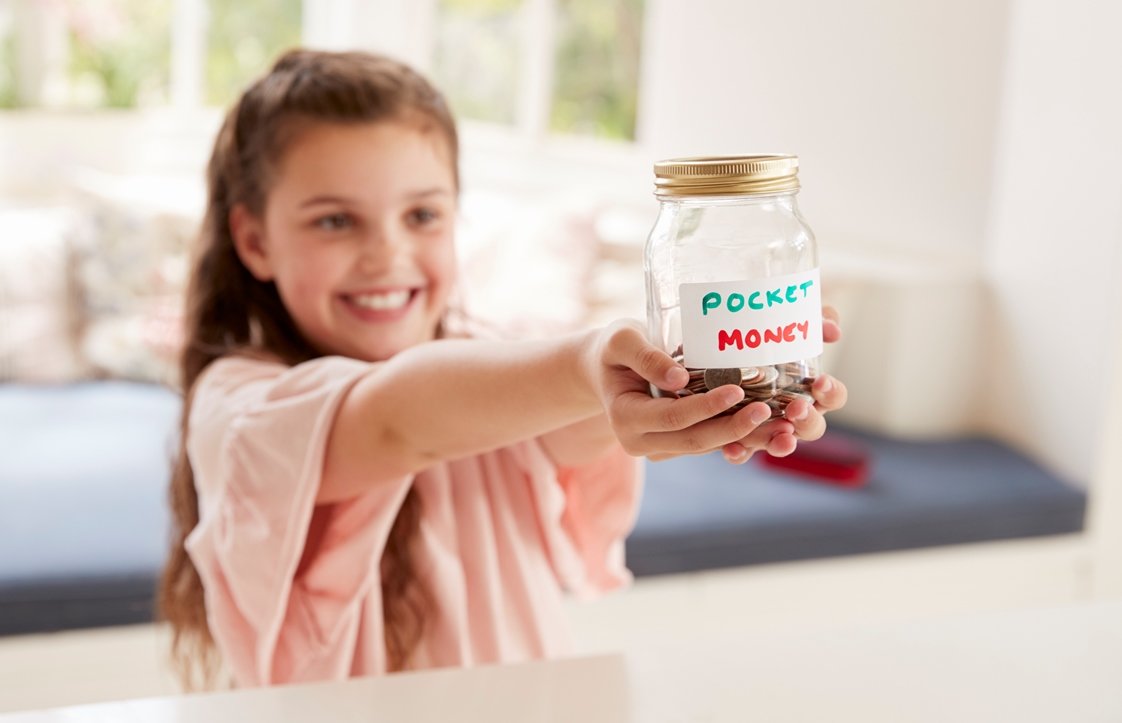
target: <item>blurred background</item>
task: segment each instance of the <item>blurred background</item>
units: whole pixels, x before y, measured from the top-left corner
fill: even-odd
[[[518,333],[544,334],[644,314],[643,245],[656,213],[651,164],[666,157],[785,151],[801,156],[799,207],[818,235],[826,302],[841,312],[845,339],[827,351],[824,367],[849,385],[850,404],[831,418],[870,456],[874,473],[861,491],[768,477],[781,511],[807,532],[877,520],[885,532],[871,544],[822,540],[795,553],[750,535],[778,520],[743,514],[744,545],[772,551],[739,565],[702,559],[640,579],[633,592],[572,612],[583,651],[614,649],[653,635],[689,635],[694,628],[664,624],[705,608],[706,626],[798,627],[1122,595],[1122,385],[1122,295],[1122,43],[1122,6],[1085,0],[767,2],[750,0],[0,0],[0,634],[0,710],[174,691],[160,664],[165,632],[157,626],[103,627],[152,618],[150,589],[164,550],[166,460],[178,406],[173,371],[187,252],[202,212],[202,171],[225,106],[285,48],[368,49],[393,55],[424,71],[447,94],[461,122],[463,193],[458,242],[468,312]],[[675,501],[652,483],[635,542],[676,540],[658,521],[674,517]],[[921,519],[931,530],[921,541],[900,533]],[[825,592],[835,599],[828,611],[810,604]],[[922,478],[923,494],[899,491]]]

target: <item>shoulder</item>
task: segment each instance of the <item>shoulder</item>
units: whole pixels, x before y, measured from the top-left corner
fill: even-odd
[[[191,393],[190,426],[202,423],[221,423],[244,413],[258,411],[277,403],[296,398],[331,397],[366,373],[373,366],[369,363],[337,356],[319,358],[291,366],[273,355],[250,352],[224,356],[207,366],[196,381]]]
[[[342,357],[322,357],[292,366],[274,358],[238,354],[227,356],[213,362],[202,372],[191,390],[186,430],[187,452],[194,466],[211,478],[222,477],[226,457],[237,457],[242,463],[251,465],[285,459],[297,468],[299,459],[322,446],[339,401],[348,388],[372,368],[370,363]]]
[[[222,357],[210,363],[197,378],[190,393],[191,419],[210,419],[223,408],[236,408],[253,397],[259,388],[283,374],[290,367],[278,358],[237,354]]]
[[[265,353],[247,352],[227,355],[212,362],[200,373],[195,385],[196,390],[225,389],[236,387],[243,383],[257,379],[275,377],[290,367],[277,357]]]

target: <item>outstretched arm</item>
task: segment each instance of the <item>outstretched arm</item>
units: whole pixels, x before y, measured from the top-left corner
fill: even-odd
[[[359,380],[341,403],[329,438],[323,477],[317,501],[323,503],[352,497],[378,483],[414,473],[443,460],[459,458],[494,449],[594,415],[601,406],[592,380],[587,348],[595,343],[597,332],[584,332],[546,341],[496,343],[477,340],[444,340],[423,344],[401,352]]]
[[[328,440],[325,465],[317,503],[345,500],[369,489],[371,485],[394,480],[442,461],[484,452],[593,418],[602,409],[616,438],[632,456],[674,455],[715,449],[749,436],[766,417],[767,405],[753,404],[728,417],[714,417],[743,399],[743,389],[732,384],[707,394],[675,399],[650,397],[650,383],[671,391],[685,387],[689,374],[665,353],[650,343],[637,323],[620,322],[606,328],[546,341],[497,343],[472,340],[451,340],[428,343],[403,351],[359,380],[343,399]]]

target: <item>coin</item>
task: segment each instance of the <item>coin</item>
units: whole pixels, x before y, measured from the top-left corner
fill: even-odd
[[[742,382],[742,373],[740,368],[711,368],[704,371],[704,382],[707,389],[712,390],[722,386],[731,384],[738,385]]]
[[[752,380],[749,386],[756,387],[770,386],[779,378],[779,371],[773,366],[756,367],[757,375]]]
[[[763,374],[758,367],[749,367],[741,370],[742,374],[741,384],[754,384],[758,382],[763,378]]]
[[[673,394],[679,398],[700,394],[728,384],[738,384],[744,391],[744,399],[722,413],[722,416],[731,414],[754,402],[765,402],[772,410],[772,418],[780,418],[784,416],[787,405],[796,398],[802,398],[813,404],[810,386],[816,377],[808,376],[811,366],[804,362],[789,362],[780,364],[738,368],[687,368],[689,380],[686,386]],[[684,364],[678,349],[674,359]]]

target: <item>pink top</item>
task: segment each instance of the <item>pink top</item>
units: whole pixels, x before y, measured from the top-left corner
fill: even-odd
[[[392,523],[411,484],[417,489],[424,510],[412,558],[436,605],[414,660],[417,667],[464,666],[558,656],[570,650],[561,598],[564,589],[585,597],[627,584],[631,578],[623,563],[623,539],[633,524],[641,485],[638,461],[617,450],[591,466],[557,470],[535,439],[487,453],[439,464],[348,501],[319,507],[315,505],[327,438],[338,404],[351,385],[378,365],[340,357],[322,358],[295,366],[233,357],[214,362],[198,380],[189,420],[187,447],[199,495],[200,521],[185,546],[203,581],[210,629],[238,686],[332,679],[383,673],[386,669],[379,563]],[[298,569],[313,518],[324,529],[315,554]]]

